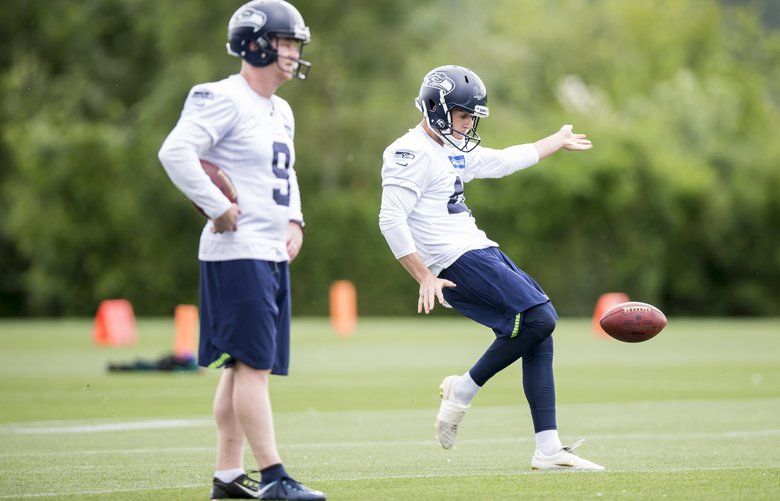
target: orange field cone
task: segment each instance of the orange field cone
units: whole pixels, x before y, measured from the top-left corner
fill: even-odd
[[[592,322],[594,335],[598,337],[611,338],[600,326],[599,321],[603,314],[615,305],[629,301],[629,296],[624,293],[604,293],[599,297],[594,310]]]
[[[118,346],[134,344],[137,342],[137,335],[135,318],[132,306],[129,301],[122,299],[114,299],[112,300],[105,300],[100,303],[95,319],[93,338],[95,344],[107,346]]]
[[[331,323],[335,331],[342,336],[347,336],[352,334],[356,326],[357,320],[357,304],[356,289],[353,283],[347,280],[337,280],[331,285],[329,295]]]
[[[175,310],[174,319],[175,336],[174,339],[174,356],[178,358],[194,358],[196,350],[197,336],[199,329],[199,325],[198,308],[193,305],[178,305]]]

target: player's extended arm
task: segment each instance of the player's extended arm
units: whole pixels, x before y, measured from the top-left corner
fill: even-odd
[[[572,132],[573,125],[567,124],[562,127],[558,132],[535,142],[534,145],[538,153],[540,160],[549,156],[562,148],[571,151],[584,151],[592,148],[592,142],[587,140],[585,134],[576,134]]]
[[[479,146],[476,161],[467,165],[463,178],[464,183],[476,178],[500,178],[532,166],[561,148],[577,151],[590,149],[592,145],[584,134],[573,134],[571,125],[564,125],[559,131],[532,144],[521,144],[498,150]]]
[[[417,202],[417,196],[414,191],[397,185],[386,185],[383,189],[383,194],[379,220],[382,233],[395,256],[407,271],[420,285],[418,301],[418,313],[424,311],[427,315],[433,309],[436,297],[443,306],[444,302],[442,291],[443,287],[455,287],[455,283],[435,277],[425,265],[416,250],[412,236],[406,220]]]

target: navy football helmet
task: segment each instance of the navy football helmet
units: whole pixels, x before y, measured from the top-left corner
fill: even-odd
[[[253,66],[264,67],[278,61],[278,54],[272,43],[272,39],[278,37],[293,39],[299,41],[299,54],[303,53],[303,45],[310,41],[310,32],[298,10],[294,6],[283,0],[255,0],[245,4],[234,13],[229,22],[227,49],[228,53],[234,56],[240,57]],[[304,80],[307,76],[312,64],[299,58],[292,76]],[[256,42],[259,46],[259,50],[253,51],[249,49],[250,42]]]
[[[453,65],[439,67],[432,70],[424,77],[415,105],[422,113],[429,126],[455,147],[460,150],[466,152],[472,151],[479,143],[481,139],[477,133],[478,119],[488,117],[489,111],[487,104],[487,91],[482,81],[474,72],[467,68]],[[453,128],[451,112],[456,109],[462,109],[474,116],[473,127],[467,131],[456,131],[463,135],[464,140],[458,141],[451,137]]]

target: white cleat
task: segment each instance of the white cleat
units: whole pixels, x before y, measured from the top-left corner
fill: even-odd
[[[549,456],[544,454],[538,449],[535,452],[531,462],[531,468],[534,470],[588,470],[593,471],[606,469],[602,466],[580,457],[570,451],[582,444],[586,440],[582,439],[569,446],[564,447],[554,454]]]
[[[470,405],[465,405],[455,401],[453,393],[454,385],[461,376],[456,375],[445,377],[439,388],[440,396],[442,400],[435,424],[436,434],[439,444],[445,449],[451,448],[453,444],[457,434],[458,427]]]

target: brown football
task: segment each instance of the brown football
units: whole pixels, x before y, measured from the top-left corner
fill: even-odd
[[[657,335],[667,324],[667,320],[664,314],[657,308],[649,304],[640,302],[625,302],[614,306],[604,313],[599,322],[604,331],[612,337],[621,341],[632,343],[645,341]]]
[[[206,160],[201,159],[200,162],[204,172],[208,175],[211,180],[232,203],[238,203],[237,192],[233,183],[227,174],[223,170],[213,163]],[[191,202],[196,209],[202,214],[207,217],[206,213],[198,206],[193,202]]]

